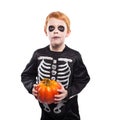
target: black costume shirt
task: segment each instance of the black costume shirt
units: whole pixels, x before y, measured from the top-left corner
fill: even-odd
[[[79,52],[70,48],[67,45],[62,52],[58,52],[50,51],[49,46],[47,46],[47,47],[36,50],[33,55],[30,61],[24,70],[21,75],[21,80],[28,91],[30,93],[32,93],[33,84],[35,84],[39,82],[41,80],[45,78],[54,79],[62,84],[64,87],[68,92],[68,96],[58,104],[49,104],[51,105],[41,103],[39,102],[40,105],[42,109],[42,113],[41,120],[80,120],[78,105],[77,96],[86,85],[89,82],[90,78],[88,74],[87,70],[82,60],[81,56]]]

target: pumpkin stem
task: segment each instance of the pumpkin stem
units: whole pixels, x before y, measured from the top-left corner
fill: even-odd
[[[50,84],[50,79],[47,79],[47,78],[43,80],[46,86],[49,86]]]

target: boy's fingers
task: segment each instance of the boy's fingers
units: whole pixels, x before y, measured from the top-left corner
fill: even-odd
[[[32,93],[36,98],[38,94],[38,93],[36,89],[37,85],[35,84],[33,86]]]

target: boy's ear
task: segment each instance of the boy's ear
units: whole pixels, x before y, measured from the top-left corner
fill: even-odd
[[[71,31],[69,31],[68,33],[67,31],[66,37],[68,37],[70,35]]]
[[[48,36],[46,31],[45,30],[45,35]]]
[[[44,32],[47,37],[47,32],[45,28],[44,27]]]
[[[46,36],[48,36],[47,33],[46,34],[45,32]]]

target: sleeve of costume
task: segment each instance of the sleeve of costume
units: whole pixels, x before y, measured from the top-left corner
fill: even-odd
[[[68,97],[67,98],[69,99],[75,96],[82,91],[82,89],[86,86],[90,79],[89,74],[88,76],[88,72],[84,64],[80,54],[78,53],[76,60],[73,67],[73,75],[72,79],[71,86],[69,86],[68,91]]]
[[[26,66],[24,70],[21,75],[21,80],[24,86],[28,91],[30,93],[32,93],[33,84],[37,83],[36,82],[37,70],[37,60],[36,53],[34,53],[30,61]]]

